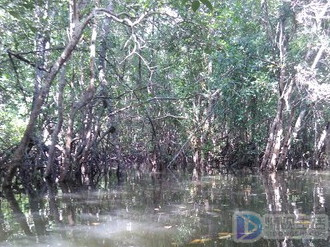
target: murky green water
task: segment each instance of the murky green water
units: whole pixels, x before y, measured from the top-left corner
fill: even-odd
[[[0,227],[0,246],[63,246],[67,247],[80,246],[124,247],[199,246],[330,246],[329,240],[296,239],[278,240],[268,240],[263,238],[251,244],[233,242],[232,218],[237,210],[252,211],[261,215],[279,213],[302,215],[328,214],[328,208],[330,204],[330,173],[322,171],[295,171],[288,173],[280,173],[276,175],[264,176],[250,174],[230,175],[221,175],[210,177],[205,177],[199,182],[192,182],[187,178],[171,175],[165,175],[161,180],[146,176],[139,179],[131,175],[121,187],[113,185],[95,190],[83,190],[79,188],[60,188],[56,190],[43,186],[41,191],[30,196],[23,194],[4,192],[1,198]]]

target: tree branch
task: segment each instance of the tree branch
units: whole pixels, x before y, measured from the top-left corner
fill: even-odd
[[[48,72],[50,71],[46,71],[48,70],[44,68],[39,66],[36,66],[36,63],[32,62],[29,60],[25,58],[21,55],[13,52],[10,50],[7,51],[10,58],[12,58],[12,56],[18,59],[23,62],[28,64],[34,67],[36,67],[40,70],[47,72]]]

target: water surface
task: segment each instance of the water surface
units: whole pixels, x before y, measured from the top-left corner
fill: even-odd
[[[237,210],[252,211],[261,215],[272,213],[299,214],[306,215],[327,214],[330,203],[330,173],[326,171],[293,171],[261,176],[249,173],[217,175],[204,177],[199,182],[193,181],[188,177],[171,174],[164,175],[157,178],[149,175],[141,176],[130,175],[122,186],[114,184],[105,187],[101,185],[95,190],[67,186],[55,188],[43,184],[38,191],[32,191],[28,193],[8,192],[3,191],[1,199],[0,224],[0,246],[27,246],[104,247],[118,247],[209,246],[329,246],[329,240],[296,239],[278,240],[267,240],[263,238],[252,244],[237,243],[233,241],[232,217]]]

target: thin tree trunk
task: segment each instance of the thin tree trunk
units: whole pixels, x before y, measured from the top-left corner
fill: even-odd
[[[289,150],[292,133],[292,124],[294,116],[295,111],[294,108],[292,108],[290,114],[287,124],[287,128],[285,136],[283,142],[282,147],[278,161],[278,169],[284,169],[285,167],[285,163],[287,159],[287,155]]]
[[[70,116],[68,128],[66,136],[65,153],[65,157],[59,179],[60,183],[68,179],[69,179],[68,174],[71,170],[71,149],[73,129],[74,120],[78,110],[82,108],[85,104],[91,101],[94,95],[95,91],[95,59],[96,49],[95,45],[97,33],[96,30],[96,23],[93,23],[90,51],[90,72],[91,76],[89,86],[86,92],[82,96],[79,101],[74,104],[70,113]]]
[[[101,92],[103,97],[104,107],[106,109],[108,117],[108,129],[105,133],[111,134],[111,139],[114,146],[116,156],[117,168],[117,174],[119,179],[122,179],[123,172],[124,168],[123,166],[121,150],[119,140],[119,135],[118,137],[119,130],[116,118],[112,113],[113,109],[113,103],[110,99],[108,89],[109,83],[107,79],[105,74],[106,68],[106,53],[109,48],[107,44],[107,39],[111,26],[111,22],[112,24],[110,17],[103,20],[101,28],[100,36],[101,40],[101,49],[99,55],[99,79],[101,87]],[[113,12],[113,0],[109,0],[107,8],[108,12]]]
[[[274,119],[271,127],[267,144],[263,158],[260,168],[261,171],[267,170],[271,171],[275,171],[278,165],[281,152],[283,148],[283,132],[287,129],[283,125],[283,115],[285,107],[290,111],[290,100],[293,88],[293,81],[287,82],[286,73],[286,62],[288,39],[285,31],[286,25],[286,19],[287,17],[285,13],[281,13],[278,20],[277,32],[276,37],[270,37],[271,44],[276,45],[278,51],[279,59],[279,72],[278,85],[279,97],[277,107],[276,117]],[[268,19],[266,28],[270,29],[269,28],[270,23]],[[265,17],[269,18],[267,12]],[[268,4],[265,0],[265,4]]]
[[[291,149],[292,145],[292,143],[295,143],[299,131],[300,131],[302,124],[304,118],[307,112],[307,109],[303,109],[300,113],[297,119],[293,129],[292,129],[291,125],[293,120],[294,114],[294,109],[291,109],[291,111],[289,123],[289,129],[287,132],[284,142],[283,149],[281,153],[281,156],[279,160],[279,164],[282,166],[284,166],[285,161]],[[280,167],[283,168],[285,167]]]
[[[58,140],[58,135],[60,132],[62,127],[63,121],[63,97],[65,85],[66,84],[65,77],[66,71],[64,66],[63,65],[61,76],[58,92],[57,102],[58,120],[51,138],[51,145],[49,149],[47,167],[46,166],[45,177],[47,178],[51,178],[51,175],[52,177],[54,171],[53,166],[56,147]]]
[[[277,110],[277,114],[274,120],[273,121],[266,147],[262,162],[260,168],[262,171],[267,170],[275,171],[276,167],[276,153],[274,156],[273,152],[274,153],[275,144],[278,143],[281,137],[282,133],[281,134],[282,126],[282,118],[283,102],[279,100]]]
[[[330,140],[329,142],[330,136],[330,122],[328,122],[321,135],[317,144],[316,150],[314,152],[314,159],[315,167],[319,167],[323,165],[325,163],[329,164],[330,159],[329,154],[330,156]],[[322,161],[322,155],[325,155],[324,159]]]

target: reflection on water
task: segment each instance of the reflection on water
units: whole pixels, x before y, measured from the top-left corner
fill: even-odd
[[[236,210],[252,211],[261,215],[278,212],[289,214],[327,214],[330,203],[330,173],[322,171],[296,171],[288,173],[281,173],[263,176],[247,174],[239,175],[221,175],[210,177],[204,177],[200,182],[193,182],[184,177],[169,175],[164,175],[162,179],[156,179],[150,176],[146,176],[142,179],[130,175],[122,186],[113,185],[106,189],[101,186],[99,190],[84,190],[70,186],[62,186],[57,188],[45,183],[38,192],[30,191],[26,193],[14,193],[10,191],[3,191],[0,200],[0,246],[91,246],[150,247],[173,246],[236,246],[243,245],[232,241],[232,217]],[[329,246],[329,240],[269,240],[262,239],[252,244],[243,244],[247,246]]]

